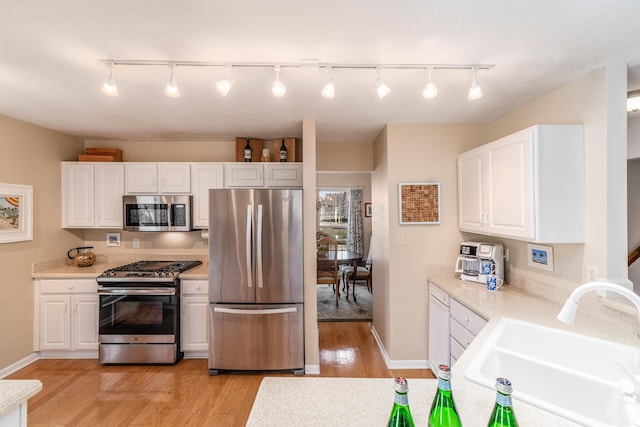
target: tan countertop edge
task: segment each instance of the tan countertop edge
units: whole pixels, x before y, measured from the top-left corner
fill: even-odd
[[[208,261],[206,255],[198,254],[189,255],[187,254],[150,254],[146,253],[134,254],[127,253],[107,257],[103,255],[97,255],[97,260],[92,266],[84,267],[79,267],[67,264],[66,259],[61,259],[40,263],[32,264],[32,279],[72,279],[95,278],[99,276],[103,271],[129,263],[141,260],[200,260],[204,264],[179,275],[183,279],[207,279],[208,275]]]
[[[452,387],[457,408],[465,426],[485,426],[487,420],[483,414],[492,406],[495,400],[495,391],[491,390],[467,380],[464,376],[464,372],[502,317],[510,317],[561,329],[640,347],[637,322],[633,316],[624,315],[609,320],[594,314],[589,308],[593,301],[589,301],[582,310],[579,308],[575,326],[566,325],[555,318],[563,305],[512,285],[504,285],[498,292],[488,292],[483,286],[461,282],[450,272],[435,269],[435,273],[429,275],[427,280],[444,290],[457,300],[490,320],[452,368]],[[514,398],[514,409],[520,425],[533,426],[576,426],[576,424]],[[592,298],[596,303],[598,298]]]
[[[0,380],[0,417],[4,416],[25,402],[30,398],[42,390],[42,384],[40,380]]]

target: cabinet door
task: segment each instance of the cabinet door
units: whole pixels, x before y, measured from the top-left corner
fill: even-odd
[[[487,228],[490,233],[522,238],[535,238],[534,215],[533,168],[533,134],[531,129],[526,129],[493,142],[486,146],[486,194]]]
[[[78,227],[83,228],[94,226],[94,167],[93,163],[62,163],[62,228],[69,228]]]
[[[72,296],[73,314],[73,327],[72,331],[73,339],[73,350],[98,350],[98,330],[99,298],[97,294],[90,295],[76,295]]]
[[[70,297],[67,295],[43,295],[40,300],[40,346],[41,350],[68,350],[72,347],[70,339],[71,333]]]
[[[158,192],[157,167],[157,163],[125,163],[126,192],[128,194],[154,194]]]
[[[95,164],[95,205],[96,215],[95,226],[109,228],[122,228],[123,224],[122,199],[124,192],[124,181],[125,173],[123,164]]]
[[[197,295],[193,296],[182,296],[181,338],[181,350],[184,352],[201,352],[205,355],[208,348],[208,338],[207,321],[209,301],[207,295]]]
[[[266,187],[302,187],[303,183],[302,164],[298,163],[274,163],[265,163],[266,183]]]
[[[484,188],[483,157],[484,149],[476,149],[458,155],[458,202],[459,224],[459,230],[477,232],[482,230],[484,226],[484,207],[483,200]]]
[[[209,214],[209,199],[208,195],[209,189],[218,189],[223,188],[223,164],[204,164],[191,164],[191,170],[193,194],[193,204],[192,208],[193,222],[193,226],[197,228],[208,228]]]
[[[225,187],[243,187],[245,188],[264,187],[264,164],[250,164],[239,163],[237,164],[224,164],[224,171],[225,174],[224,179]]]
[[[186,163],[177,163],[175,164],[158,164],[159,192],[162,193],[172,194],[181,193],[191,193],[191,183],[190,164]]]

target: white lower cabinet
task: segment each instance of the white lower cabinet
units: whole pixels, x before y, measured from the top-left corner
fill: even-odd
[[[99,304],[96,279],[63,280],[63,279],[39,280],[36,286],[37,311],[39,318],[36,323],[37,333],[36,351],[40,351],[44,353],[48,351],[64,351],[97,354],[98,346],[98,324]]]
[[[208,353],[208,307],[209,303],[208,292],[208,280],[182,280],[181,285],[181,331],[180,346],[186,357],[207,357]]]
[[[451,363],[453,366],[458,359],[485,325],[487,324],[487,320],[472,310],[462,304],[456,300],[452,298],[450,308],[450,337]]]

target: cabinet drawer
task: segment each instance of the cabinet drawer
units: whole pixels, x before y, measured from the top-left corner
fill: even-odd
[[[470,309],[460,303],[456,299],[451,299],[451,317],[466,329],[471,332],[474,336],[478,334],[482,328],[487,324],[487,320],[482,317]]]
[[[475,336],[461,325],[455,320],[451,319],[450,327],[451,329],[451,335],[452,341],[454,340],[458,342],[461,347],[465,350],[473,340]]]
[[[97,283],[95,279],[84,279],[80,280],[76,279],[72,280],[68,279],[48,279],[40,281],[40,293],[55,293],[59,294],[62,293],[66,294],[73,293],[97,293]]]
[[[182,294],[184,295],[189,294],[204,295],[208,294],[208,280],[183,280],[181,283]]]
[[[463,353],[465,349],[454,339],[452,338],[450,341],[451,360],[452,364],[453,365],[459,358]]]

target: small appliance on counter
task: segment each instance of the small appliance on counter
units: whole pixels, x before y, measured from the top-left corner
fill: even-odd
[[[494,275],[502,281],[504,281],[504,261],[503,256],[504,250],[501,244],[474,242],[464,242],[460,244],[460,249],[455,268],[455,273],[459,273],[460,279],[464,281],[486,285],[487,276]]]

